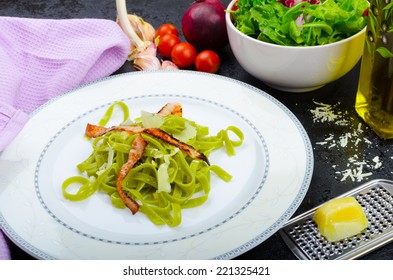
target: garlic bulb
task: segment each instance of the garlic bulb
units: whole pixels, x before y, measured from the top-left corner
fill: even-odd
[[[116,0],[117,14],[117,21],[122,29],[130,39],[130,49],[129,60],[133,60],[137,54],[144,51],[149,45],[153,43],[155,32],[155,30],[152,25],[151,25],[145,21],[140,17],[135,15],[130,15],[127,13],[127,9],[125,0]]]
[[[134,67],[138,70],[159,70],[178,69],[178,67],[173,63],[169,61],[163,61],[162,66],[160,61],[157,57],[157,49],[155,39],[155,29],[151,24],[145,21],[139,16],[127,13],[127,9],[125,0],[116,0],[117,13],[117,17],[116,21],[128,37],[130,40],[130,52],[128,56],[128,61],[133,61]]]

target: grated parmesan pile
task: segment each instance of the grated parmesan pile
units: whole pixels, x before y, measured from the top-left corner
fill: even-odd
[[[382,168],[382,162],[379,155],[372,154],[368,151],[376,147],[366,136],[368,128],[360,122],[352,118],[347,111],[341,111],[337,109],[339,103],[335,105],[326,104],[314,101],[317,107],[310,110],[314,123],[330,123],[332,130],[340,132],[328,132],[323,140],[315,143],[326,148],[326,153],[330,155],[329,151],[333,150],[337,151],[337,156],[341,158],[336,162],[342,162],[344,157],[345,166],[340,166],[336,164],[332,165],[336,179],[342,181],[350,180],[356,182],[360,182],[364,179],[372,175],[374,171]],[[334,162],[334,157],[329,159]]]

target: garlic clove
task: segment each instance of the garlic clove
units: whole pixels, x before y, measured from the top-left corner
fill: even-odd
[[[157,48],[155,43],[151,41],[149,46],[146,49],[139,53],[141,55],[149,55],[156,56],[157,54]]]
[[[156,30],[154,28],[151,24],[145,21],[141,18],[139,16],[139,19],[141,23],[139,26],[139,27],[141,31],[141,35],[144,41],[153,41],[154,39]]]
[[[140,55],[135,56],[134,61],[134,66],[136,69],[141,71],[146,70],[159,70],[161,66],[161,64],[159,60],[156,56],[152,55],[144,55],[138,54]]]
[[[167,60],[166,60],[162,62],[160,69],[163,70],[177,70],[179,69],[178,66],[171,61]]]

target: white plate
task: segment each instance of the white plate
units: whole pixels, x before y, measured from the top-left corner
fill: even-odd
[[[249,85],[220,76],[188,71],[161,71],[157,72],[136,72],[111,77],[90,85],[79,88],[61,96],[44,105],[34,113],[22,131],[0,156],[1,179],[0,184],[0,225],[7,235],[26,252],[40,259],[231,259],[258,245],[277,231],[293,214],[303,199],[310,184],[313,168],[313,156],[310,141],[303,127],[292,113],[279,102],[267,94]],[[211,193],[207,202],[198,208],[184,210],[182,224],[175,228],[154,225],[142,214],[131,215],[128,209],[116,209],[110,203],[106,195],[97,193],[83,202],[71,202],[64,199],[61,192],[61,184],[67,177],[77,174],[75,166],[91,153],[90,143],[83,138],[86,123],[97,123],[109,105],[118,100],[122,100],[130,107],[132,117],[139,116],[141,110],[155,112],[168,102],[178,101],[182,103],[184,116],[210,128],[211,134],[230,125],[238,126],[245,134],[244,144],[236,150],[237,154],[230,158],[222,151],[216,151],[209,157],[210,163],[219,165],[233,175],[233,181],[225,183],[213,177]]]

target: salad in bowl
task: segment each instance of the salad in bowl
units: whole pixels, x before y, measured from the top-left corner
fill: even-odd
[[[355,67],[362,55],[365,39],[369,4],[367,0],[311,0],[307,1],[295,0],[234,0],[227,6],[226,20],[229,42],[233,53],[240,65],[250,74],[273,88],[289,92],[309,92],[317,89],[342,77]]]

